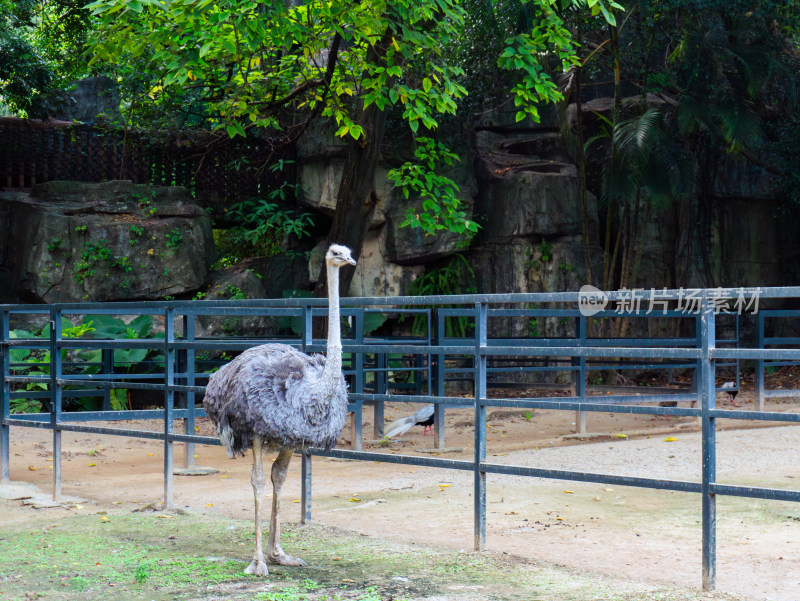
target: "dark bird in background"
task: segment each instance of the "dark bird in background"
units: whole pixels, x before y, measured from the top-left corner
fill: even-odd
[[[432,404],[420,409],[414,414],[395,421],[388,426],[386,437],[390,438],[395,436],[402,435],[416,425],[424,426],[423,435],[430,429],[431,436],[433,433],[432,426],[434,422],[434,405]]]
[[[738,389],[736,389],[736,385],[734,381],[730,381],[722,384],[720,388],[729,395],[732,406],[737,406],[734,401],[738,393]]]
[[[261,498],[264,492],[265,478],[262,465],[262,449],[279,450],[270,472],[273,489],[272,511],[266,557],[272,562],[288,566],[306,566],[302,559],[285,554],[281,547],[279,514],[280,494],[294,450],[312,447],[333,448],[344,426],[347,410],[347,387],[341,370],[342,358],[339,306],[339,269],[346,265],[356,265],[349,249],[343,246],[331,245],[326,255],[329,310],[327,356],[317,355],[309,356],[288,345],[268,344],[250,348],[209,377],[203,406],[216,425],[219,437],[231,458],[252,448],[253,462],[251,481],[254,490],[256,547],[253,560],[244,572],[264,576],[268,575],[262,544],[261,519]]]

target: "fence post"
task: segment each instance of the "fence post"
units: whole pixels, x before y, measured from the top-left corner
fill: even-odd
[[[754,402],[759,411],[764,411],[765,397],[764,399],[765,381],[765,363],[763,359],[756,360],[756,366],[754,378]],[[757,315],[757,334],[756,348],[760,349],[764,349],[765,328],[763,313]]]
[[[304,451],[301,455],[301,523],[306,524],[310,524],[312,519],[311,513],[312,501],[311,496],[312,492],[312,456],[308,453]]]
[[[572,395],[579,397],[580,401],[585,401],[586,391],[586,358],[583,356],[579,357],[571,357],[571,365],[578,368],[577,372],[573,369],[571,373],[572,387]],[[577,321],[577,334],[579,342],[579,348],[586,348],[586,316],[580,315]],[[576,411],[575,433],[579,434],[586,434],[586,412],[582,411]]]
[[[10,427],[5,423],[10,414],[10,385],[6,378],[10,373],[10,347],[8,343],[10,336],[10,314],[9,310],[3,310],[0,319],[0,343],[2,343],[2,366],[0,366],[0,383],[2,387],[2,395],[0,413],[0,482],[7,483],[10,479]]]
[[[50,387],[51,410],[50,422],[53,438],[53,500],[60,500],[61,496],[62,480],[61,446],[62,440],[60,425],[62,409],[62,387],[58,381],[62,375],[62,368],[61,349],[58,343],[61,339],[62,334],[61,321],[62,317],[60,308],[53,306],[50,313],[51,320],[50,341]]]
[[[310,454],[303,452],[301,456],[301,523],[306,524],[311,522],[311,502],[312,480],[312,463]],[[312,344],[313,330],[313,316],[311,308],[307,305],[303,305],[302,310],[302,338],[301,343],[303,352],[308,353],[307,348]]]
[[[702,434],[702,480],[701,484],[702,502],[702,588],[706,591],[715,590],[716,566],[716,495],[710,491],[710,486],[716,482],[716,461],[715,418],[710,412],[715,409],[715,401],[716,391],[714,362],[709,353],[715,348],[715,319],[714,308],[707,298],[703,298],[700,325],[700,337],[702,357],[698,362],[698,382],[701,404]]]
[[[357,409],[353,414],[353,433],[352,437],[354,450],[359,451],[363,450],[363,401],[357,401]],[[352,365],[355,371],[354,380],[355,393],[363,393],[365,381],[364,366],[364,352],[355,352],[351,354],[352,360]],[[354,312],[355,330],[355,343],[359,345],[364,345],[364,310],[362,306]]]
[[[430,389],[431,394],[441,397],[445,396],[445,356],[440,354],[429,356],[431,360],[435,358],[435,366],[432,371],[432,377],[434,384]],[[445,448],[445,420],[444,405],[437,402],[434,406],[434,449]],[[442,344],[442,339],[444,336],[444,318],[439,316],[438,310],[434,309],[434,314],[428,314],[428,339],[431,340],[431,334],[433,337],[433,344],[437,346]],[[432,333],[431,331],[432,326],[434,328]]]
[[[194,391],[185,393],[186,405],[186,417],[184,420],[184,432],[187,434],[194,434],[195,420],[195,404],[196,400]],[[187,386],[195,386],[195,351],[193,347],[185,349],[184,360]],[[182,315],[183,335],[184,340],[188,342],[194,342],[195,338],[195,315]],[[185,459],[184,464],[186,468],[192,468],[195,464],[195,444],[187,442],[185,445]]]
[[[487,305],[478,301],[475,305],[475,329],[474,362],[475,366],[474,381],[474,408],[475,412],[474,425],[475,429],[474,438],[474,551],[484,551],[486,542],[486,474],[481,465],[486,459],[486,393],[487,357],[484,353],[487,341]]]
[[[113,349],[101,349],[101,360],[103,365],[102,369],[104,374],[111,374],[113,367]],[[110,399],[111,391],[109,388],[104,388],[103,390],[102,411],[111,411],[111,406]]]
[[[165,404],[164,413],[164,509],[171,509],[173,505],[173,473],[174,467],[173,442],[171,438],[173,431],[174,392],[172,388],[174,384],[174,370],[175,351],[173,347],[174,337],[174,308],[170,306],[165,310],[164,369],[165,392],[164,399]]]

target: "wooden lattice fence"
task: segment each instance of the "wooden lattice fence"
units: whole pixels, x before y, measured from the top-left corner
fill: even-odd
[[[232,140],[225,135],[207,131],[151,132],[57,121],[42,121],[0,117],[0,184],[7,189],[27,189],[40,182],[59,180],[96,182],[120,179],[151,185],[180,185],[191,189],[198,201],[204,204],[212,204],[262,195],[292,175],[287,173],[274,173],[267,167],[280,158],[290,158],[293,150],[280,139]]]

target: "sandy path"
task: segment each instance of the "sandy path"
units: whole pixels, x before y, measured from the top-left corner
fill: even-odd
[[[488,477],[488,546],[490,550],[653,583],[700,585],[700,500],[697,495],[612,486],[492,475]],[[472,482],[470,473],[369,462],[314,459],[314,521],[372,535],[464,549],[472,549]],[[754,599],[800,600],[800,504],[721,497],[718,502],[718,589]],[[694,432],[677,432],[670,443],[654,424],[651,435],[628,439],[615,438],[589,444],[554,446],[566,441],[552,438],[530,441],[526,450],[503,449],[500,432],[519,442],[512,420],[496,426],[495,444],[490,441],[489,461],[561,469],[696,481],[700,468],[700,436]],[[135,508],[163,496],[161,443],[114,437],[64,433],[64,493],[83,497],[93,502],[76,511],[97,511],[97,505]],[[718,476],[719,482],[800,489],[800,427],[782,427],[718,432]],[[249,459],[229,460],[218,446],[197,447],[197,464],[221,468],[220,473],[202,477],[180,477],[175,480],[175,504],[195,511],[249,518],[252,512]],[[36,483],[50,492],[52,476],[49,431],[12,428],[12,479]],[[299,461],[294,461],[285,489],[284,520],[298,520]],[[431,443],[414,430],[404,443],[395,444],[403,453]],[[540,422],[532,427],[524,418],[518,427],[545,429],[545,436],[552,433]],[[447,457],[469,457],[468,447]]]

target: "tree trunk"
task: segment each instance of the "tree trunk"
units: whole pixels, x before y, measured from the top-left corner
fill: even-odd
[[[581,219],[584,257],[586,273],[586,284],[592,285],[593,281],[592,258],[591,260],[590,243],[588,201],[586,183],[586,166],[584,144],[582,106],[582,65],[578,64],[576,70],[574,90],[576,107],[576,154],[578,163],[581,207]],[[582,27],[579,22],[577,29],[576,41],[580,47],[582,41]]]
[[[328,236],[328,244],[342,244],[351,249],[356,259],[360,256],[364,240],[372,218],[377,201],[374,189],[375,176],[385,132],[386,113],[374,103],[364,109],[363,104],[354,112],[353,121],[363,127],[363,134],[358,140],[348,137],[344,168],[338,192],[334,217]],[[388,28],[379,43],[372,47],[368,55],[369,62],[382,63],[387,49],[392,40],[392,31]],[[354,274],[354,268],[346,267],[341,270],[340,279],[340,294],[345,297]],[[324,262],[314,292],[315,297],[327,297],[327,283],[324,279]]]

